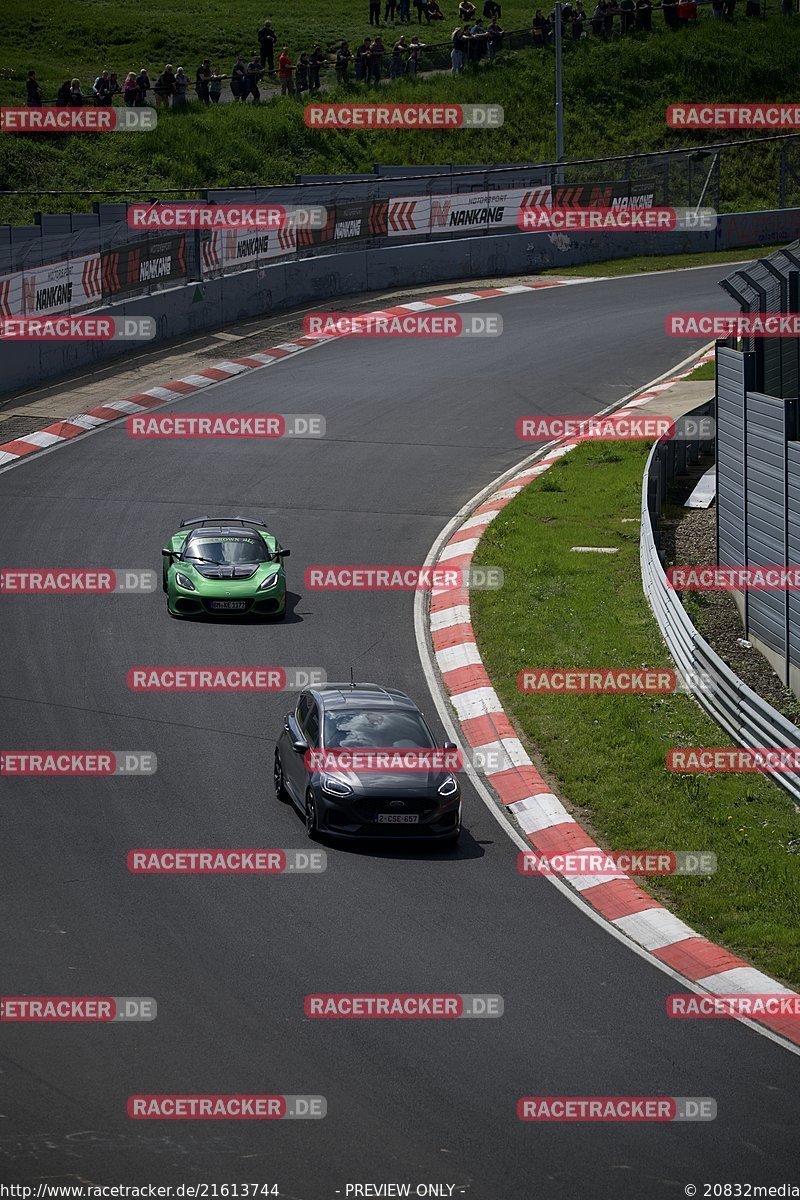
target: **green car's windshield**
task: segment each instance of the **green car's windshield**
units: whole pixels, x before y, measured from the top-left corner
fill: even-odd
[[[419,714],[411,711],[345,710],[324,713],[324,748],[340,747],[345,748],[431,748],[436,745],[425,723]]]
[[[197,561],[225,565],[253,564],[271,561],[272,556],[262,540],[252,535],[204,535],[190,537],[182,557],[186,561]]]

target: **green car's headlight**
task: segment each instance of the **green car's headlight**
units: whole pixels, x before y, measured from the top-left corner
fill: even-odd
[[[266,578],[259,586],[258,591],[265,590],[273,587],[277,584],[279,577],[279,573],[275,572],[274,574]]]
[[[183,589],[194,591],[196,590],[195,586],[191,580],[184,574],[180,572],[176,572],[176,581]]]

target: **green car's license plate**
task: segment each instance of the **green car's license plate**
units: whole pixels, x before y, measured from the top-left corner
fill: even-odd
[[[376,819],[380,823],[418,823],[419,819],[418,814],[379,814]]]
[[[243,600],[218,600],[209,602],[209,607],[213,610],[217,611],[221,610],[228,611],[240,611],[245,610],[247,606],[247,602]]]

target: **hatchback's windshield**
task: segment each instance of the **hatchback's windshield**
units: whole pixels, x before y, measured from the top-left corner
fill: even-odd
[[[326,713],[324,720],[324,747],[329,748],[337,747],[354,748],[366,747],[379,748],[432,748],[435,743],[419,714],[411,711],[348,710]]]
[[[261,539],[251,535],[203,535],[191,537],[184,553],[184,559],[211,562],[223,565],[248,564],[268,561],[271,557],[267,548]]]

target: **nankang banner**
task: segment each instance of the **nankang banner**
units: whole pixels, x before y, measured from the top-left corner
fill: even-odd
[[[288,224],[283,229],[253,232],[230,230],[221,230],[202,234],[201,251],[203,277],[207,278],[238,268],[251,267],[261,262],[285,257],[294,253],[296,248],[296,230]]]
[[[621,208],[649,208],[661,204],[662,180],[656,177],[644,179],[594,183],[554,187],[552,205],[557,208],[573,207],[578,208],[598,207]]]
[[[102,288],[103,300],[157,289],[166,285],[186,281],[187,273],[184,234],[170,237],[137,240],[118,249],[102,252]]]
[[[96,254],[34,267],[0,277],[0,317],[28,316],[80,311],[99,304],[101,300],[101,282],[100,255]]]
[[[509,227],[516,228],[520,210],[534,207],[548,207],[553,203],[550,185],[504,191],[485,191],[423,197],[400,197],[388,201],[388,232],[390,237],[463,232]]]

